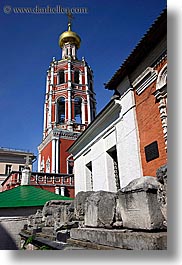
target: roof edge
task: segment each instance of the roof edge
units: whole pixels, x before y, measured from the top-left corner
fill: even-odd
[[[155,36],[155,30],[160,31],[161,27],[165,28],[165,20],[167,21],[167,8],[165,8],[149,28],[135,47],[130,54],[124,61],[120,67],[114,74],[108,82],[103,85],[105,85],[105,89],[111,90],[115,90],[116,88],[119,84],[124,76],[128,74],[132,71],[132,69],[136,63],[136,57],[139,58],[137,62],[142,60],[142,56],[140,60],[139,55],[141,51],[142,55],[145,49],[147,48],[143,49],[144,44],[149,50],[147,43],[148,41],[149,43],[149,36]],[[166,31],[162,31],[160,35],[164,35],[167,31],[167,22],[166,24]]]

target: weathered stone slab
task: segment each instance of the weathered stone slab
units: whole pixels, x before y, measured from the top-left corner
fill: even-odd
[[[54,235],[54,231],[53,227],[42,227],[42,234],[50,236],[53,236]]]
[[[28,226],[37,227],[37,226],[42,224],[44,223],[43,221],[43,217],[42,212],[41,210],[37,210],[36,214],[32,215],[29,216],[27,220],[27,224]]]
[[[85,192],[82,191],[80,192],[76,195],[76,197],[74,201],[74,211],[75,219],[79,221],[84,221],[85,209],[85,204],[87,197],[91,195],[91,194],[95,192],[92,191],[89,191]]]
[[[85,216],[84,220],[85,222],[85,226],[90,227],[106,227],[108,228],[113,226],[111,225],[115,222],[116,204],[116,193],[109,192],[103,191],[93,192],[89,197],[88,196],[85,205]]]
[[[57,201],[51,200],[53,201],[49,201],[44,205],[42,213],[43,217],[43,219],[45,222],[45,226],[53,227],[54,225],[55,229],[59,228],[59,226],[67,222],[72,221],[74,213],[73,203],[74,202],[69,200],[67,201],[63,200]]]
[[[135,232],[130,230],[122,229],[117,230],[117,229],[114,230],[98,228],[74,228],[76,229],[71,229],[70,234],[71,239],[78,240],[86,242],[91,242],[97,244],[123,249],[138,250],[166,250],[167,248],[167,232],[160,232],[156,233],[152,232]]]
[[[124,188],[119,191],[118,190],[119,206],[121,213],[123,223],[123,227],[134,229],[142,229],[146,230],[159,229],[164,228],[163,222],[164,218],[161,212],[159,204],[157,198],[157,191],[159,187],[159,183],[156,178],[148,176],[136,179],[131,182]]]

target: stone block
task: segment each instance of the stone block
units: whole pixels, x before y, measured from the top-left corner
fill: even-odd
[[[94,193],[93,191],[89,191],[85,192],[81,191],[82,192],[77,193],[76,197],[74,201],[74,215],[76,220],[80,221],[84,221],[85,209],[85,205],[87,197]]]
[[[85,217],[84,219],[86,228],[87,227],[104,227],[111,228],[113,223],[115,222],[116,204],[116,193],[109,192],[103,191],[93,192],[89,197],[88,195],[85,205]]]
[[[137,231],[137,232],[125,229],[114,229],[92,228],[73,228],[70,232],[70,238],[79,241],[85,242],[85,247],[87,246],[86,244],[90,242],[96,244],[100,246],[107,246],[112,247],[116,249],[139,250],[167,250],[167,232],[149,232]]]
[[[56,239],[57,241],[66,243],[68,241],[66,240],[70,238],[70,232],[66,230],[62,230],[64,231],[58,231],[56,237]]]
[[[156,178],[148,176],[142,177],[134,180],[129,183],[126,187],[118,191],[119,206],[121,213],[123,223],[123,227],[134,229],[152,230],[153,229],[163,229],[164,227],[163,222],[164,218],[161,212],[159,204],[157,198],[157,191],[159,187],[159,183]]]
[[[61,201],[57,201],[51,200],[53,201],[49,201],[44,205],[42,213],[43,215],[43,219],[45,222],[45,226],[51,226],[55,227],[55,230],[59,228],[59,226],[67,222],[72,221],[74,213],[73,202],[74,201],[67,200],[69,201],[59,200]]]
[[[29,216],[27,220],[27,225],[30,227],[36,227],[43,224],[44,223],[43,221],[43,217],[42,212],[41,210],[37,210],[36,214],[32,215]]]
[[[54,220],[53,216],[49,215],[51,216],[47,216],[45,220],[45,227],[54,227],[55,219]]]
[[[49,236],[53,236],[54,235],[54,231],[53,227],[42,227],[42,234]]]

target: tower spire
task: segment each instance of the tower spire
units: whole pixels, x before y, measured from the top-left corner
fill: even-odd
[[[70,10],[68,10],[67,14],[66,14],[68,18],[68,31],[72,31],[71,30],[72,21],[74,17],[72,13],[71,14]]]
[[[72,24],[73,16],[70,10],[66,13],[68,20],[68,30],[62,33],[59,38],[59,46],[61,47],[62,51],[62,59],[72,58],[75,59],[77,58],[76,53],[77,55],[77,49],[79,49],[81,41],[80,37],[79,36],[76,32],[73,32],[71,28]]]

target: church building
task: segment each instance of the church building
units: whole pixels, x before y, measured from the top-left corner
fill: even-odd
[[[93,87],[93,71],[82,56],[81,60],[77,58],[77,51],[81,45],[81,40],[77,33],[73,32],[71,28],[71,20],[69,17],[68,30],[60,34],[59,45],[62,50],[62,59],[56,60],[54,56],[47,71],[46,80],[46,89],[44,107],[44,114],[43,137],[41,144],[38,147],[39,154],[38,163],[38,172],[73,174],[73,157],[66,151],[70,146],[93,120],[96,115],[96,104],[95,95]]]
[[[87,63],[84,58],[80,59],[77,58],[77,52],[81,44],[81,40],[77,33],[73,32],[71,28],[71,15],[68,14],[69,21],[68,24],[68,30],[62,33],[59,38],[59,45],[62,51],[61,59],[57,60],[53,57],[46,75],[46,89],[44,107],[44,115],[43,134],[42,141],[38,147],[39,154],[38,157],[38,172],[31,172],[30,180],[30,185],[65,196],[74,197],[74,183],[73,166],[74,164],[72,155],[67,151],[70,146],[94,119],[96,115],[96,104],[95,95],[93,87],[93,72],[91,68]],[[21,171],[16,170],[11,173],[2,184],[2,190],[4,191],[19,186],[21,182],[22,175]]]
[[[156,176],[156,170],[167,163],[167,10],[164,10],[151,26],[131,53],[112,77],[105,85],[106,89],[113,90],[114,94],[111,100],[96,117],[95,119],[76,141],[70,146],[69,151],[74,156],[75,188],[75,196],[79,191],[100,190],[115,192],[129,184],[132,180],[145,176]]]

